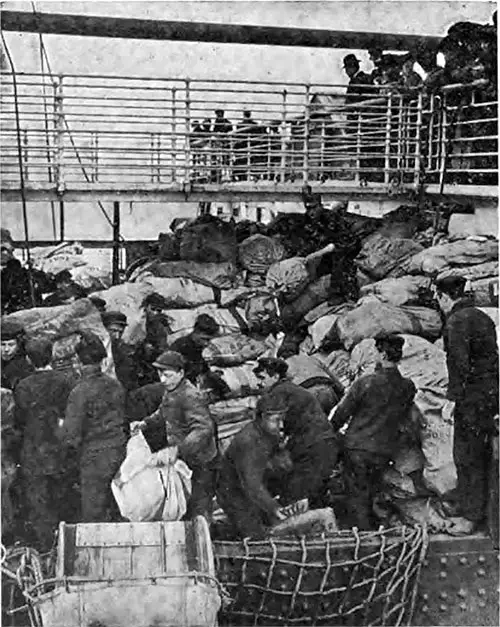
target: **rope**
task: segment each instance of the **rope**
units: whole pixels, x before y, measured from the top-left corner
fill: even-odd
[[[30,250],[27,211],[27,204],[25,190],[25,184],[23,164],[19,105],[17,81],[17,76],[12,57],[3,32],[2,30],[1,36],[7,57],[11,68],[14,94],[14,105],[16,126],[17,146],[20,181],[20,189],[24,230],[26,246],[28,281],[29,290],[32,307],[36,306],[35,296],[32,273],[32,263]]]
[[[73,138],[72,132],[69,126],[66,116],[63,116],[64,123],[72,146],[83,174],[87,182],[91,182]],[[50,78],[53,80],[54,76],[50,64],[48,54],[45,47],[41,30],[38,32],[40,40],[41,52],[44,56]],[[109,225],[113,228],[114,225],[100,200],[97,204]],[[39,21],[40,18],[33,1],[32,4],[33,13]],[[120,239],[125,243],[125,239],[120,234]]]
[[[413,611],[421,566],[427,547],[427,533],[425,528],[382,528],[374,532],[360,532],[356,529],[311,537],[271,539],[266,541],[214,542],[214,549],[219,571],[226,573],[224,582],[237,601],[224,617],[228,624],[308,624],[409,625]],[[261,568],[267,564],[267,573]]]

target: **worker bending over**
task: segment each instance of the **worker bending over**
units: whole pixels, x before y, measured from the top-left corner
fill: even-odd
[[[286,439],[286,448],[290,454],[293,465],[293,470],[283,483],[280,490],[280,495],[283,503],[292,503],[303,498],[308,498],[311,509],[325,507],[325,497],[328,480],[335,466],[338,455],[337,437],[317,399],[312,393],[287,378],[288,364],[283,359],[269,358],[260,358],[254,371],[265,391],[257,403],[256,413],[260,415],[262,404],[271,397],[285,406],[284,423],[284,432]]]
[[[348,495],[347,504],[349,526],[354,526],[364,530],[376,528],[377,524],[373,510],[373,500],[379,490],[382,476],[398,449],[400,434],[407,431],[416,389],[412,381],[403,377],[396,364],[401,360],[404,338],[397,335],[386,335],[376,338],[376,347],[378,351],[378,361],[375,373],[361,376],[353,384],[337,407],[332,420],[332,427],[337,431],[350,420],[344,439],[344,458],[346,491]]]
[[[266,473],[270,468],[274,459],[280,452],[283,442],[283,422],[287,407],[282,398],[275,396],[268,396],[261,401],[260,410],[253,421],[235,435],[223,457],[217,487],[217,500],[227,515],[235,533],[242,538],[248,537],[259,538],[264,536],[268,528],[285,518],[278,503],[271,494],[266,483]]]
[[[177,456],[185,462],[192,471],[192,495],[188,504],[187,519],[200,514],[210,518],[213,497],[215,493],[215,485],[218,456],[215,427],[205,397],[187,378],[185,372],[185,360],[181,354],[173,351],[165,351],[154,364],[158,371],[160,380],[164,387],[164,394],[159,408],[151,415],[142,421],[132,424],[132,428],[152,428],[165,424],[167,445],[172,448],[172,460]]]

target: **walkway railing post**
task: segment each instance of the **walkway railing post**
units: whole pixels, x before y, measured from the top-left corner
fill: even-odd
[[[98,182],[98,161],[99,155],[98,136],[98,132],[92,132],[91,137],[91,145],[92,155],[91,159],[92,165],[91,178],[92,182]]]
[[[285,182],[286,162],[286,142],[287,120],[287,92],[286,88],[283,92],[283,105],[282,109],[281,134],[281,144],[280,149],[281,153],[279,178],[280,182]]]
[[[447,144],[447,123],[447,100],[445,94],[442,100],[441,131],[440,159],[439,164],[439,187],[442,191],[444,184],[444,180],[446,168]]]
[[[28,135],[28,130],[23,128],[23,167],[24,179],[26,183],[29,178],[28,158],[29,158]]]
[[[421,92],[418,97],[417,104],[417,117],[415,135],[415,152],[414,175],[414,183],[415,187],[418,187],[420,183],[421,161],[421,137],[422,117],[423,97]]]
[[[112,267],[112,281],[113,285],[119,284],[120,280],[120,272],[119,274],[120,266],[120,204],[118,201],[114,201],[113,206],[113,244]]]
[[[358,185],[360,182],[362,178],[363,180],[365,173],[361,173],[361,114],[358,113],[357,117],[356,128],[356,164],[355,181]]]
[[[387,100],[386,121],[385,144],[385,160],[384,183],[387,185],[390,179],[390,162],[391,140],[392,116],[392,94],[389,94]]]
[[[64,139],[65,127],[64,116],[63,93],[63,76],[61,73],[54,82],[55,96],[54,95],[55,113],[55,177],[54,177],[57,193],[64,191]]]
[[[431,95],[430,98],[429,116],[428,133],[428,141],[426,171],[433,171],[433,160],[434,144],[433,140],[434,130],[434,116],[435,96]]]
[[[172,182],[175,183],[177,175],[177,140],[176,136],[177,130],[177,122],[176,118],[177,114],[176,107],[177,109],[176,98],[176,89],[174,86],[172,89],[172,136],[171,143],[172,165]]]
[[[305,107],[304,134],[303,161],[303,178],[305,184],[309,181],[309,147],[310,125],[310,85],[306,85],[306,91],[305,96],[306,100]]]
[[[185,81],[186,89],[186,100],[185,105],[186,109],[185,116],[185,143],[184,145],[185,161],[184,183],[188,184],[191,180],[191,149],[190,145],[191,123],[191,114],[190,91],[190,80]]]

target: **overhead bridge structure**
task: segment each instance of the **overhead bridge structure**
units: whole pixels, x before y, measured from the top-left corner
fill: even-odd
[[[271,201],[297,198],[305,182],[326,199],[409,197],[421,193],[496,198],[498,178],[498,108],[495,96],[483,85],[449,86],[434,94],[372,91],[357,103],[346,100],[346,85],[187,80],[87,75],[2,74],[1,97],[2,126],[1,199],[15,202],[23,194],[27,201],[135,200],[168,201]],[[223,109],[226,122],[214,123],[216,109]],[[251,121],[243,115],[250,111]]]

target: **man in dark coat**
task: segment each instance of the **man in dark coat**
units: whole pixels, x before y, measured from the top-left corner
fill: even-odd
[[[159,382],[157,371],[153,364],[158,357],[168,348],[168,336],[171,332],[171,329],[168,318],[162,311],[168,307],[167,299],[156,293],[152,293],[145,297],[142,303],[142,307],[146,315],[146,336],[143,342],[138,345],[135,351],[134,360],[136,364],[138,384],[139,388],[143,386]]]
[[[1,387],[7,389],[14,390],[19,381],[33,373],[34,369],[32,365],[26,358],[24,348],[24,329],[22,325],[16,321],[2,318],[0,331],[1,349]]]
[[[62,517],[60,507],[68,490],[64,488],[67,476],[62,448],[57,437],[58,424],[64,417],[68,398],[74,383],[73,379],[63,372],[51,370],[52,344],[49,340],[40,339],[28,342],[26,349],[28,358],[35,368],[35,372],[18,383],[15,392],[16,414],[16,424],[23,434],[21,457],[21,468],[24,486],[24,497],[27,507],[27,517],[30,525],[34,531],[38,544],[37,548],[42,552],[50,551],[53,543],[53,536]]]
[[[495,431],[494,418],[499,412],[498,395],[499,359],[495,325],[487,315],[473,306],[470,300],[464,297],[466,280],[459,276],[452,276],[436,281],[436,298],[446,318],[443,336],[449,376],[448,399],[455,404],[454,417],[454,456],[457,472],[456,504],[448,508],[449,514],[459,514],[462,520],[454,519],[456,534],[472,533],[485,517],[487,494],[487,481],[488,463],[491,457],[490,437]],[[450,533],[455,533],[452,527]]]
[[[257,538],[263,537],[270,526],[284,519],[279,503],[271,494],[266,483],[266,474],[274,459],[280,452],[283,436],[283,422],[286,406],[281,398],[269,396],[263,402],[254,420],[235,435],[223,457],[217,485],[217,500],[227,515],[236,534],[242,538],[248,537]]]
[[[231,123],[224,115],[224,110],[218,108],[215,112],[216,116],[212,130],[215,146],[218,150],[214,156],[215,157],[214,164],[217,168],[212,171],[212,178],[218,182],[221,182],[225,169],[229,166],[230,160],[230,155],[231,143],[229,135],[232,133],[233,128]]]
[[[137,370],[134,358],[134,350],[124,342],[122,338],[127,324],[127,317],[123,313],[116,311],[107,311],[102,314],[103,324],[110,335],[113,359],[116,376],[126,391],[134,390],[139,387],[138,382]]]
[[[205,374],[209,371],[209,367],[202,355],[204,348],[206,348],[212,339],[216,337],[219,333],[219,326],[215,320],[210,316],[206,314],[200,314],[196,320],[194,326],[193,331],[189,334],[176,340],[171,346],[171,350],[180,353],[185,358],[185,374],[187,379],[193,384],[197,384],[200,376]]]
[[[311,509],[326,507],[325,496],[328,481],[337,461],[338,453],[337,437],[332,428],[316,397],[307,390],[293,383],[287,377],[288,365],[283,359],[267,358],[260,358],[254,371],[265,391],[257,403],[256,416],[260,415],[261,407],[270,397],[282,402],[286,410],[284,417],[284,434],[287,439],[285,448],[289,451],[293,466],[293,470],[283,483],[280,495],[285,505],[308,497]]]
[[[205,396],[192,385],[185,375],[185,360],[181,354],[173,351],[165,351],[157,360],[154,365],[158,369],[161,382],[164,387],[164,394],[160,407],[150,416],[133,427],[146,428],[153,428],[158,425],[165,425],[166,431],[167,446],[174,449],[173,454],[186,462],[192,471],[192,494],[188,504],[187,519],[202,514],[207,518],[211,516],[212,503],[215,492],[215,485],[218,457],[215,425],[211,417]]]
[[[20,261],[14,257],[14,243],[8,230],[1,228],[0,241],[1,252],[0,256],[1,276],[1,311],[2,315],[41,305],[43,293],[50,292],[55,286],[53,279],[42,271],[23,267]]]
[[[82,287],[73,281],[71,273],[69,270],[61,270],[55,277],[56,290],[46,298],[43,300],[43,305],[47,307],[51,307],[64,305],[72,303],[76,300],[87,297],[87,291]]]
[[[335,431],[339,429],[350,420],[344,439],[345,481],[348,495],[347,506],[350,525],[364,530],[376,528],[377,524],[373,510],[373,500],[379,490],[382,476],[397,451],[401,435],[407,431],[416,389],[412,381],[402,377],[396,365],[402,357],[403,338],[397,335],[379,336],[376,341],[376,346],[379,352],[379,362],[375,373],[362,376],[355,381],[337,407],[331,423]]]
[[[85,333],[76,347],[76,351],[82,365],[82,378],[72,391],[68,400],[64,421],[59,431],[59,438],[67,446],[76,449],[80,465],[81,511],[82,522],[110,522],[118,515],[111,491],[111,482],[125,456],[126,450],[125,415],[125,392],[120,383],[102,372],[101,365],[107,354],[103,344],[98,337],[90,333]]]
[[[371,76],[361,71],[359,61],[354,54],[348,54],[343,61],[344,70],[349,78],[349,84],[346,93],[346,103],[347,105],[361,102],[376,94],[376,90],[369,88],[373,83]]]

